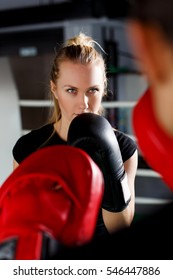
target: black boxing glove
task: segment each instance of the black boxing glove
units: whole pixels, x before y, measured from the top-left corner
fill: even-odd
[[[68,144],[82,149],[89,154],[90,157],[92,158],[102,171],[104,179],[104,193],[102,203],[102,208],[112,212],[119,212],[125,209],[131,200],[131,196],[127,181],[127,175],[125,171],[121,154],[118,142],[112,127],[108,121],[103,117],[99,115],[91,113],[83,113],[74,118],[71,123],[69,128],[67,140]]]

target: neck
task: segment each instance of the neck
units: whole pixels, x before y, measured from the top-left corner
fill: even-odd
[[[64,140],[67,141],[67,136],[69,125],[68,125],[60,119],[59,121],[54,124],[54,127],[59,136]]]

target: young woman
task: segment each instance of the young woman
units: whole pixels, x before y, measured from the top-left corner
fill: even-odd
[[[82,113],[92,113],[100,115],[104,112],[101,104],[103,96],[106,95],[107,86],[106,71],[105,63],[102,54],[95,49],[95,44],[98,45],[92,38],[81,33],[77,36],[70,39],[60,47],[55,57],[51,72],[50,87],[54,104],[54,109],[52,115],[51,121],[43,126],[21,137],[16,143],[13,149],[14,163],[14,169],[29,155],[38,149],[42,147],[53,145],[66,145],[68,131],[70,124],[74,118]],[[111,212],[102,208],[100,212],[96,229],[96,235],[111,233],[123,227],[131,225],[134,215],[135,202],[134,198],[135,194],[135,188],[134,186],[137,167],[137,147],[133,140],[118,130],[113,130],[116,136],[119,144],[122,157],[124,164],[124,168],[127,174],[128,184],[131,196],[131,200],[127,207],[122,212]],[[74,173],[76,171],[74,166]]]

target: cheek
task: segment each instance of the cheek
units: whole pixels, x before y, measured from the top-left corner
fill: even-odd
[[[65,96],[63,96],[59,95],[58,98],[60,108],[67,108],[71,107],[72,101],[71,103],[69,98],[65,98]]]
[[[75,110],[76,103],[74,99],[72,98],[67,97],[69,96],[64,97],[66,96],[59,96],[58,99],[59,105],[61,112],[67,116],[71,117],[71,116]]]

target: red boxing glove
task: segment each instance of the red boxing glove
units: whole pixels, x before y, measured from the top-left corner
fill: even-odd
[[[150,166],[161,175],[163,179],[170,189],[173,190],[173,156],[172,158],[173,152],[173,139],[168,136],[161,128],[157,122],[153,110],[151,96],[151,92],[149,88],[139,100],[133,111],[133,124],[135,135],[136,133],[138,143],[144,157]]]
[[[77,148],[66,146],[53,146],[41,149],[31,155],[22,162],[13,173],[9,176],[0,189],[0,259],[9,258],[6,254],[6,249],[11,250],[13,259],[40,259],[43,243],[43,238],[44,234],[48,235],[67,246],[75,246],[83,244],[89,241],[92,237],[95,229],[96,221],[102,198],[104,181],[101,171],[91,158],[83,151]]]

